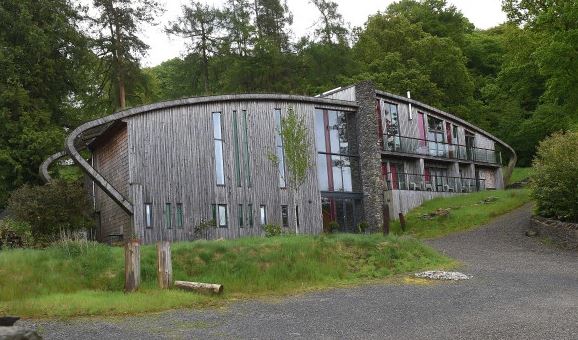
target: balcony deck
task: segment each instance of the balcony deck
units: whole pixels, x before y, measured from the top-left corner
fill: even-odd
[[[499,151],[462,145],[426,140],[410,137],[400,136],[384,135],[383,146],[384,144],[383,152],[391,154],[406,155],[430,159],[455,161],[459,162],[478,163],[485,165],[500,166],[502,162],[501,155]]]
[[[446,176],[428,176],[419,174],[399,173],[395,175],[389,174],[386,184],[386,191],[397,190],[426,191],[437,192],[464,193],[482,191],[486,189],[485,183],[485,179],[466,178]]]

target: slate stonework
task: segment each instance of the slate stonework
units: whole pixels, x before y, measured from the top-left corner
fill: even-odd
[[[366,81],[356,85],[356,99],[359,106],[357,114],[357,129],[359,141],[359,155],[361,170],[362,185],[364,196],[363,201],[363,205],[365,220],[374,230],[382,227],[383,223],[383,210],[385,185],[381,175],[381,152],[378,135],[378,125],[376,115],[376,89],[372,82]]]
[[[564,222],[539,216],[533,216],[531,220],[531,229],[537,232],[539,236],[543,236],[548,238],[565,248],[572,249],[578,249],[578,224]]]

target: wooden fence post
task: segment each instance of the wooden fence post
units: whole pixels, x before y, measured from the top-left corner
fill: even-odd
[[[137,290],[140,284],[140,240],[129,240],[125,245],[125,292],[133,292]]]
[[[172,284],[172,264],[171,257],[170,242],[166,241],[159,241],[157,244],[157,265],[158,283],[160,288],[165,289],[169,288]]]
[[[404,233],[406,230],[406,221],[403,213],[400,212],[399,215],[399,219],[401,228]]]
[[[384,204],[382,210],[383,208],[383,218],[384,222],[383,227],[383,232],[384,236],[388,235],[390,226],[389,208],[388,204]]]

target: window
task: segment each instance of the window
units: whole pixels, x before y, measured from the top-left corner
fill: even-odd
[[[315,144],[318,152],[317,157],[317,174],[319,187],[321,191],[333,191],[350,192],[359,191],[360,187],[358,171],[358,156],[351,151],[349,140],[349,128],[355,130],[355,126],[350,128],[346,112],[317,109],[315,116]]]
[[[165,206],[164,214],[165,226],[167,229],[171,229],[172,227],[171,207],[171,203],[166,203]]]
[[[243,109],[243,121],[244,139],[243,144],[244,142],[244,155],[245,173],[246,177],[247,187],[252,187],[251,178],[250,163],[249,152],[248,129],[248,118],[247,111]]]
[[[227,226],[227,209],[226,205],[222,205],[222,204],[217,205],[213,204],[212,207],[212,213],[213,219],[218,227],[226,228]]]
[[[239,226],[241,229],[244,225],[244,221],[243,206],[244,205],[240,204],[238,206],[238,220]]]
[[[238,187],[242,187],[241,175],[240,152],[238,121],[237,116],[237,111],[233,111],[233,136],[234,148],[235,174],[236,183]]]
[[[389,103],[384,101],[382,107],[383,120],[385,123],[385,141],[387,150],[399,150],[401,145],[401,141],[399,136],[400,132],[399,123],[398,112],[398,108],[396,104]]]
[[[280,188],[286,188],[285,169],[285,165],[284,148],[283,141],[281,133],[281,124],[282,118],[280,109],[275,109],[275,135],[276,153],[278,165],[279,177],[279,184]]]
[[[266,207],[265,205],[261,205],[260,208],[260,223],[261,225],[265,225],[267,224]]]
[[[152,204],[149,203],[145,203],[145,224],[146,228],[152,228]]]
[[[176,206],[176,220],[175,225],[176,223],[176,228],[183,228],[183,207],[182,203],[177,203]]]
[[[297,204],[295,207],[296,224],[297,228],[301,227],[300,226],[299,208],[299,207]]]
[[[288,206],[286,205],[282,205],[281,207],[282,221],[282,225],[283,227],[287,227],[289,226],[288,213]]]
[[[429,154],[432,156],[445,156],[444,134],[443,121],[439,119],[432,116],[428,116],[428,138]]]
[[[252,204],[248,204],[247,207],[247,226],[251,227],[255,226],[254,225],[253,211]]]
[[[216,181],[217,185],[225,185],[224,167],[223,150],[222,125],[222,116],[220,112],[213,112],[212,118],[213,124],[214,139],[215,155],[215,159]]]

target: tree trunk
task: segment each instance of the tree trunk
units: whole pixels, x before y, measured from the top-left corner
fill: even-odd
[[[165,289],[169,288],[172,284],[172,264],[171,257],[170,242],[166,241],[159,241],[157,244],[157,264],[158,282],[160,289]]]
[[[125,245],[125,292],[133,292],[137,290],[140,284],[140,242],[137,240],[129,240]]]
[[[220,284],[202,283],[197,282],[179,281],[175,281],[175,287],[186,290],[192,291],[196,291],[201,293],[216,294],[222,294],[224,286]]]
[[[119,79],[118,83],[119,89],[119,105],[121,110],[126,108],[126,100],[125,87],[125,83],[123,78],[122,75],[119,74]],[[122,72],[122,68],[121,70],[119,66],[119,72]]]

